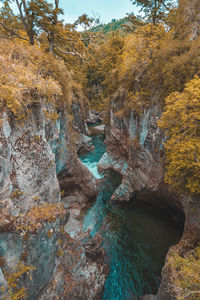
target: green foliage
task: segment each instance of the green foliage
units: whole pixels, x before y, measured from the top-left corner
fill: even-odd
[[[165,181],[177,190],[192,193],[200,193],[200,115],[200,77],[196,77],[188,83],[182,93],[175,92],[166,98],[166,106],[160,123],[159,124],[161,128],[165,130],[167,137],[167,141],[165,142],[166,156],[166,166],[167,170],[165,176]]]
[[[110,32],[113,32],[119,29],[122,29],[122,26],[127,23],[127,18],[123,18],[118,20],[117,19],[113,19],[107,24],[101,24],[96,26],[91,29],[92,32],[100,32],[104,34],[106,34]]]

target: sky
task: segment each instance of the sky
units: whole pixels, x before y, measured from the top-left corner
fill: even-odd
[[[72,1],[66,0],[60,0],[60,7],[64,8],[65,18],[66,22],[74,22],[78,17],[84,13],[88,14],[90,16],[100,17],[101,22],[103,23],[107,23],[113,19],[118,19],[123,17],[126,16],[126,13],[131,13],[133,10],[133,5],[132,5],[130,0],[70,0]]]
[[[100,18],[101,23],[107,23],[114,19],[119,19],[125,17],[127,12],[128,13],[134,12],[138,10],[132,5],[130,0],[60,0],[60,7],[64,9],[64,16],[60,17],[68,23],[72,23],[77,20],[79,16],[85,13],[90,16],[97,18],[101,17]],[[18,12],[15,4],[12,4],[12,8],[13,8],[15,12]],[[55,2],[52,0],[48,1],[51,2]]]

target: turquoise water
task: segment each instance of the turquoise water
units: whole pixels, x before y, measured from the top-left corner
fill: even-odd
[[[113,192],[119,185],[121,181],[121,176],[114,172],[109,173],[111,174],[106,174],[101,185],[99,187],[99,192],[96,202],[90,207],[85,216],[84,221],[84,231],[90,229],[92,237],[98,232],[103,236],[103,247],[106,252],[105,262],[109,265],[110,272],[105,284],[102,300],[126,300],[133,299],[135,295],[155,294],[159,286],[162,268],[166,254],[170,246],[178,242],[181,235],[181,231],[165,212],[156,207],[134,200],[128,203],[118,204],[109,201]],[[94,173],[94,165],[91,169],[91,163],[97,163],[105,150],[103,140],[103,136],[99,135],[92,138],[96,149],[92,152],[79,157],[88,167]]]
[[[92,151],[89,153],[85,153],[79,156],[83,164],[87,166],[89,170],[93,173],[94,177],[98,179],[103,177],[103,175],[99,174],[97,168],[97,164],[105,151],[104,136],[100,134],[98,135],[92,136],[93,143],[95,147],[94,151]]]
[[[100,125],[101,125],[101,121],[97,121],[96,123],[87,123],[88,127],[94,127]]]

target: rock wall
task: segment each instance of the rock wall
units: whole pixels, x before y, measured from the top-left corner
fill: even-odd
[[[11,299],[11,294],[24,293],[26,299],[98,299],[105,281],[105,271],[102,263],[103,255],[98,255],[99,261],[92,260],[86,256],[84,242],[88,237],[82,234],[81,208],[97,195],[96,180],[86,167],[82,165],[76,155],[76,150],[72,141],[73,131],[69,128],[67,112],[62,109],[56,112],[53,106],[44,107],[40,104],[33,103],[30,107],[30,114],[25,120],[17,120],[11,115],[5,112],[0,115],[0,207],[1,211],[0,218],[0,299]],[[79,230],[73,236],[73,222],[79,222]],[[54,120],[48,117],[56,113],[58,117]],[[63,202],[61,206],[61,193]]]
[[[168,263],[170,256],[176,252],[182,255],[189,250],[193,249],[200,240],[200,208],[199,199],[185,195],[180,195],[170,191],[168,187],[164,182],[164,151],[163,144],[165,137],[158,127],[157,122],[161,116],[162,112],[156,105],[144,110],[142,114],[135,114],[133,110],[126,115],[119,118],[116,113],[120,108],[120,104],[114,101],[111,103],[110,118],[110,122],[106,129],[106,142],[107,150],[101,159],[98,165],[98,169],[102,172],[109,169],[112,169],[120,173],[123,177],[121,184],[112,196],[112,200],[117,201],[128,201],[133,198],[143,201],[146,201],[163,208],[168,212],[175,221],[180,222],[184,224],[184,230],[183,235],[179,244],[170,248],[166,260],[162,273],[162,280],[157,296],[145,296],[145,299],[176,299],[176,293],[169,286],[173,286],[173,273]]]
[[[115,115],[115,109],[113,108],[110,113],[110,124],[106,130],[106,142],[107,150],[100,161],[98,167],[100,171],[111,168],[123,175],[123,179],[121,184],[112,197],[115,200],[124,200],[129,201],[132,196],[139,191],[146,189],[146,190],[153,191],[158,190],[159,185],[163,182],[163,167],[160,161],[163,154],[163,148],[162,144],[163,136],[157,126],[157,122],[161,114],[160,110],[155,106],[144,111],[142,115],[138,116],[132,110],[127,117],[120,118]]]

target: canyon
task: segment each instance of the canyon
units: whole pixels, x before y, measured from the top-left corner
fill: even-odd
[[[4,0],[0,10],[0,256],[0,300],[143,300],[200,299],[200,204],[199,197],[200,163],[199,159],[200,149],[200,42],[199,15],[200,5],[198,0],[180,0],[176,6],[168,6],[170,1],[130,1],[144,12],[144,17],[128,14],[124,24],[117,27],[120,22],[113,20],[109,26],[97,25],[95,19],[84,14],[72,25],[58,18],[63,12],[57,0],[53,4],[47,1],[16,1],[18,13],[12,8],[11,1]],[[84,30],[79,31],[77,26],[83,26]]]
[[[25,126],[21,126],[4,113],[1,117],[1,191],[0,246],[1,266],[8,274],[18,270],[20,260],[27,266],[35,266],[31,272],[31,279],[25,269],[22,281],[16,283],[28,290],[27,299],[100,299],[109,271],[106,263],[104,245],[101,249],[102,238],[98,230],[84,224],[91,223],[90,214],[85,214],[96,198],[104,176],[108,177],[111,171],[116,173],[110,177],[117,179],[113,186],[108,183],[109,195],[104,193],[105,201],[116,203],[131,201],[147,202],[165,211],[174,223],[176,228],[184,228],[182,237],[178,244],[170,247],[164,264],[160,286],[156,296],[145,295],[143,299],[171,299],[173,292],[169,287],[173,282],[172,271],[168,265],[168,260],[171,254],[175,252],[181,253],[192,247],[199,240],[199,207],[198,200],[182,195],[177,195],[169,191],[168,187],[163,183],[164,167],[162,161],[164,135],[157,126],[157,121],[160,117],[161,113],[156,106],[146,110],[139,118],[132,110],[128,117],[121,119],[115,116],[115,102],[110,113],[110,124],[105,126],[105,143],[107,148],[97,145],[97,155],[95,164],[88,168],[84,161],[84,156],[94,148],[92,139],[89,135],[93,128],[86,125],[87,116],[83,116],[80,106],[76,102],[74,106],[74,131],[79,142],[74,150],[72,146],[67,113],[63,111],[58,112],[59,117],[54,123],[45,119],[42,105],[37,105],[33,103],[31,116]],[[9,278],[1,270],[1,298],[8,293],[9,285]],[[98,228],[106,217],[106,211],[98,224],[98,210],[93,222]],[[34,208],[36,204],[41,210],[34,217]],[[45,209],[49,211],[49,215],[44,213]],[[49,111],[56,109],[49,106]],[[139,139],[135,141],[136,133]],[[132,295],[131,299],[139,297]],[[111,297],[101,299],[115,299]]]

